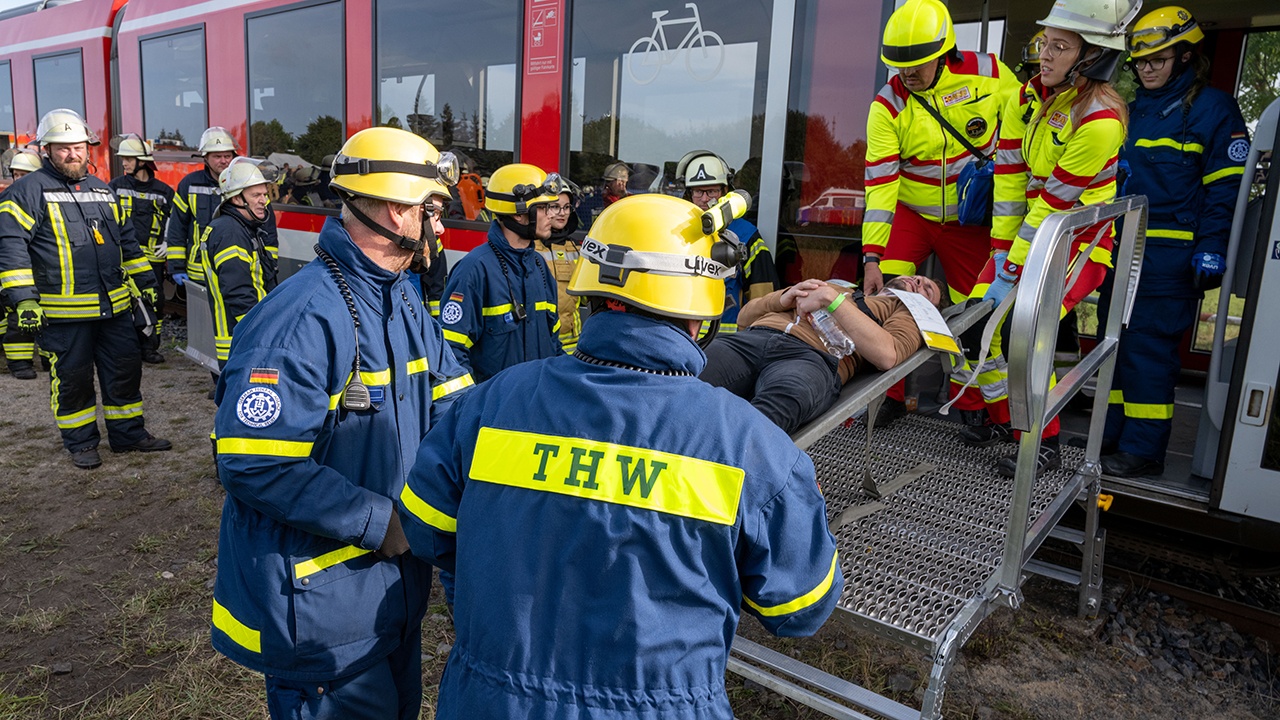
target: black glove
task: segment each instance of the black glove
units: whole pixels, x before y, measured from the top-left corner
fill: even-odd
[[[409,551],[410,547],[407,539],[404,533],[396,507],[394,505],[383,543],[376,552],[377,557],[384,559],[394,558]]]

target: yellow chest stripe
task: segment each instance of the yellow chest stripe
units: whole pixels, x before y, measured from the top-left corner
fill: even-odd
[[[745,475],[742,469],[690,457],[648,449],[582,439],[482,427],[479,433],[470,472],[471,480],[523,488],[627,506],[730,526],[735,521]]]

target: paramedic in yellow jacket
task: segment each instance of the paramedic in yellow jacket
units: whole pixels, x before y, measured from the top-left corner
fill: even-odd
[[[961,301],[975,290],[974,283],[991,255],[990,224],[962,226],[957,221],[958,198],[957,183],[961,170],[977,159],[930,111],[929,107],[987,158],[994,153],[1001,110],[1020,86],[1013,72],[993,55],[957,50],[952,20],[941,0],[910,0],[890,16],[883,37],[881,60],[899,72],[881,90],[869,108],[865,176],[866,208],[862,230],[864,292],[873,296],[883,287],[885,276],[913,275],[930,254],[936,254],[944,270],[953,301]],[[957,403],[967,422],[983,425],[983,400],[975,390]],[[904,412],[902,383],[891,389],[879,422],[886,423]],[[950,386],[956,391],[964,382],[966,373]]]
[[[1040,25],[1045,27],[1046,41],[1041,53],[1041,72],[1026,83],[1005,110],[997,149],[995,198],[992,236],[997,252],[979,279],[979,286],[988,285],[982,296],[999,304],[1016,285],[1036,231],[1049,214],[1081,206],[1109,202],[1115,198],[1118,155],[1125,137],[1128,118],[1126,104],[1108,83],[1125,49],[1125,30],[1141,6],[1140,0],[1123,0],[1118,8],[1112,0],[1059,0]],[[1008,425],[1007,365],[1002,355],[1000,336],[1008,330],[1007,321],[991,346],[991,355],[981,367],[979,377],[991,422],[986,444],[1015,439]],[[1110,264],[1113,230],[1109,223],[1082,231],[1071,258],[1088,246],[1099,232],[1103,234],[1074,285],[1068,291],[1061,310],[1064,315],[1100,285]],[[1058,420],[1054,417],[1047,425],[1037,467],[1040,472],[1058,466]],[[996,469],[1007,478],[1014,475],[1016,455],[1000,459]],[[965,342],[967,351],[974,352],[978,343]]]

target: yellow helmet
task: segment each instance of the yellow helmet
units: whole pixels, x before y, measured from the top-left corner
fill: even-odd
[[[733,243],[719,238],[716,229],[724,225],[707,223],[712,210],[703,211],[689,201],[661,194],[643,194],[626,197],[605,209],[594,222],[580,249],[581,257],[569,281],[568,294],[579,296],[599,296],[623,301],[659,315],[696,320],[716,320],[722,315],[725,299],[725,279],[734,275],[739,261]],[[733,214],[744,213],[747,205],[738,194],[731,194],[723,204],[727,208],[734,197]]]
[[[557,201],[560,192],[571,192],[561,177],[555,173],[551,175],[534,165],[518,163],[501,166],[491,176],[485,190],[485,208],[493,213],[501,215],[514,215],[525,214],[531,206]]]
[[[99,139],[79,113],[72,110],[63,108],[49,111],[41,119],[38,125],[36,136],[36,143],[43,147],[52,144],[73,144],[83,142],[93,145],[99,144]]]
[[[237,152],[235,140],[225,128],[214,126],[207,129],[202,133],[197,151],[198,155],[204,156],[216,152]]]
[[[1168,6],[1153,11],[1142,17],[1133,27],[1129,41],[1130,58],[1145,57],[1182,42],[1194,45],[1203,41],[1205,36],[1195,19],[1186,8],[1176,6]]]
[[[676,173],[683,181],[686,188],[716,185],[723,185],[732,190],[733,171],[721,157],[709,151],[697,150],[686,154],[677,164]]]
[[[891,67],[911,67],[939,58],[956,46],[953,22],[946,6],[939,0],[908,0],[904,5],[892,13],[886,25],[883,37],[881,59]]]
[[[116,138],[112,143],[117,155],[121,157],[131,157],[143,162],[154,162],[152,142],[144,140],[139,135],[128,133]]]
[[[363,130],[350,137],[333,160],[330,187],[354,195],[390,201],[407,205],[420,205],[433,195],[450,199],[448,186],[456,184],[459,174],[457,161],[452,153],[441,153],[427,140],[408,131],[387,127],[375,127]]]
[[[28,173],[38,171],[42,166],[42,162],[39,155],[35,152],[27,148],[17,149],[9,161],[8,168],[11,174],[15,171],[26,172]]]
[[[1022,47],[1022,64],[1029,64],[1040,65],[1040,55],[1046,43],[1046,37],[1045,32],[1042,28]]]

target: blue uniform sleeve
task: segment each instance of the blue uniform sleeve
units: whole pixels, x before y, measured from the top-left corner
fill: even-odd
[[[404,532],[414,555],[444,571],[455,572],[457,518],[462,497],[464,473],[463,452],[468,443],[460,441],[469,424],[463,417],[467,403],[464,399],[432,426],[420,446],[414,463],[401,494],[398,506]],[[471,427],[472,439],[475,431]]]
[[[451,347],[457,360],[468,372],[472,369],[470,355],[471,350],[483,330],[482,308],[485,288],[482,267],[478,262],[464,262],[459,265],[449,279],[444,292],[445,300],[442,306],[440,319],[444,337]]]
[[[43,217],[43,205],[40,201],[41,194],[37,181],[25,179],[16,182],[0,196],[0,287],[8,304],[14,307],[23,300],[39,299],[39,294],[35,287],[33,270],[28,245]]]
[[[323,430],[332,427],[331,398],[326,380],[327,373],[301,356],[276,348],[237,347],[219,382],[219,405],[215,419],[215,440],[220,480],[230,495],[272,519],[312,534],[332,538],[369,550],[376,550],[383,542],[394,506],[392,500],[356,484],[334,470],[318,463],[311,457]]]
[[[1216,126],[1208,131],[1209,140],[1205,148],[1203,176],[1201,180],[1205,194],[1196,241],[1196,251],[1225,255],[1237,195],[1249,149],[1249,141],[1246,126],[1236,101],[1228,96],[1216,93],[1211,97],[1220,98],[1216,114]]]
[[[434,332],[438,340],[436,344],[436,356],[431,358],[432,376],[432,400],[430,421],[432,428],[436,425],[458,398],[474,387],[474,379],[468,370],[457,359],[452,349],[443,339],[442,332],[434,319],[428,319],[428,332]]]
[[[756,513],[743,519],[742,531],[747,546],[739,559],[744,609],[757,617],[768,631],[779,636],[799,637],[813,634],[821,627],[833,610],[844,586],[833,537],[827,527],[825,502],[817,486],[814,465],[807,455],[799,451],[785,486]]]

